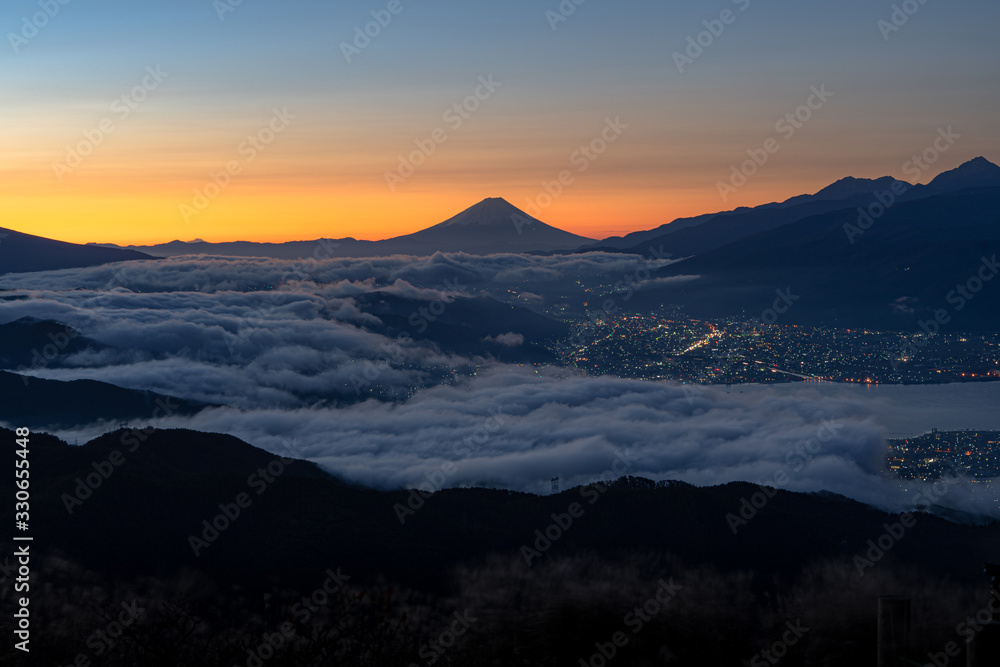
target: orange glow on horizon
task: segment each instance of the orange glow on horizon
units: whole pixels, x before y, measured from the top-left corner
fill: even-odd
[[[446,195],[429,193],[411,194],[359,191],[336,194],[313,188],[289,188],[284,191],[262,192],[235,183],[195,214],[191,199],[177,198],[175,188],[146,192],[140,187],[105,194],[79,191],[57,197],[26,194],[5,196],[0,227],[72,243],[115,243],[121,245],[152,245],[177,240],[189,241],[198,238],[211,242],[244,241],[280,243],[290,241],[351,237],[361,240],[377,240],[413,233],[448,219],[486,197],[500,196],[546,223],[572,233],[596,239],[655,228],[675,219],[784,199],[801,191],[776,192],[748,201],[722,202],[713,192],[603,192],[571,191],[544,208],[532,209],[541,190],[506,188],[499,192],[459,192]],[[186,221],[180,205],[190,206]]]
[[[0,227],[63,241],[148,245],[180,240],[279,242],[325,238],[383,239],[413,233],[442,222],[487,197],[501,197],[549,225],[596,240],[659,227],[676,219],[778,201],[816,191],[845,176],[901,175],[896,157],[860,158],[835,130],[813,130],[815,145],[790,142],[776,159],[724,202],[716,184],[729,178],[731,166],[744,158],[743,141],[757,141],[756,130],[737,139],[722,135],[701,108],[678,107],[679,118],[667,127],[648,109],[628,116],[630,129],[591,162],[580,165],[580,148],[606,125],[589,113],[560,115],[558,122],[534,124],[509,109],[462,128],[399,183],[390,183],[405,157],[416,154],[414,138],[422,138],[440,121],[434,116],[373,118],[332,105],[299,112],[294,122],[258,149],[248,150],[247,140],[269,122],[270,110],[194,117],[168,107],[130,118],[92,147],[83,131],[98,122],[85,112],[28,105],[0,133],[6,152],[0,173]],[[955,152],[934,169],[953,168],[969,157]],[[222,187],[212,182],[229,164],[239,168]],[[562,175],[570,181],[555,198],[545,193]],[[909,155],[908,151],[885,150],[887,155]],[[67,173],[58,166],[76,161]],[[71,161],[74,150],[86,155]]]

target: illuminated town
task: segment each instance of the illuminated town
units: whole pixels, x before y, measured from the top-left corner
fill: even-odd
[[[935,429],[931,433],[911,438],[890,440],[887,460],[890,474],[901,479],[932,481],[942,477],[957,476],[975,479],[989,479],[1000,477],[1000,431],[939,431]]]
[[[730,384],[805,381],[880,384],[922,384],[1000,380],[1000,334],[943,334],[934,336],[856,329],[837,329],[776,324],[770,325],[735,321],[709,321],[690,319],[677,312],[662,311],[650,314],[623,314],[572,320],[574,334],[555,349],[570,364],[589,375],[615,375],[619,377],[652,380],[670,380],[706,384]]]

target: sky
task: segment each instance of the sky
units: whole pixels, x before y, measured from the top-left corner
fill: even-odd
[[[282,241],[323,237],[388,238],[434,225],[486,197],[500,196],[558,228],[595,238],[652,228],[681,216],[755,205],[818,190],[843,176],[890,176],[923,182],[980,154],[1000,163],[1000,61],[994,27],[1000,23],[1000,4],[992,0],[923,1],[842,0],[582,1],[443,2],[428,0],[349,2],[238,0],[6,0],[0,9],[4,37],[0,50],[0,227],[75,242],[154,243],[180,239]],[[941,127],[961,137],[916,179],[906,174],[907,161],[931,147]],[[732,174],[756,154],[758,162],[743,182]]]

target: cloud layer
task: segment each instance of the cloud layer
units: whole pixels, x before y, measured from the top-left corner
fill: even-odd
[[[323,408],[241,410],[230,408],[209,409],[191,418],[173,417],[150,422],[155,426],[230,433],[273,452],[313,460],[344,479],[381,488],[485,486],[546,493],[551,477],[559,476],[563,488],[628,474],[657,479],[676,479],[702,486],[743,480],[794,491],[830,491],[897,512],[924,504],[931,485],[883,482],[885,432],[872,410],[859,400],[836,399],[813,392],[790,397],[771,393],[728,393],[721,387],[696,388],[613,378],[543,377],[527,369],[499,366],[462,383],[425,389],[406,402],[386,403],[373,400],[337,409]],[[949,485],[943,497],[932,496],[935,503],[975,513],[999,516],[988,486],[963,482]]]
[[[0,324],[26,316],[63,322],[110,348],[71,355],[33,373],[53,379],[89,378],[221,405],[189,418],[168,416],[150,424],[229,433],[270,451],[311,459],[346,479],[378,487],[487,485],[542,493],[555,475],[564,487],[625,473],[706,485],[742,480],[799,491],[828,490],[893,510],[911,506],[918,489],[882,481],[886,429],[865,398],[816,392],[756,391],[741,393],[604,377],[582,378],[555,367],[520,367],[443,353],[429,343],[401,342],[380,332],[382,321],[365,309],[363,297],[377,292],[444,306],[498,284],[529,294],[528,303],[546,302],[546,286],[571,284],[580,275],[622,276],[634,271],[639,259],[599,253],[582,257],[436,255],[417,259],[405,257],[313,263],[227,258],[189,258],[8,277],[5,296],[30,298],[0,301]],[[986,488],[954,483],[939,502],[966,510],[999,514]],[[515,331],[496,335],[495,342],[512,347],[531,342]],[[60,434],[85,438],[100,432],[100,425]]]

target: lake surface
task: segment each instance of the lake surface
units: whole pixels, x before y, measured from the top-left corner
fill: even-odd
[[[810,393],[836,398],[860,400],[870,407],[891,437],[907,437],[924,433],[934,428],[942,430],[978,429],[987,430],[1000,430],[1000,382],[939,384],[935,385],[868,385],[808,382],[804,383],[761,384],[733,386],[730,391],[747,393],[768,392],[780,395],[804,395]]]

